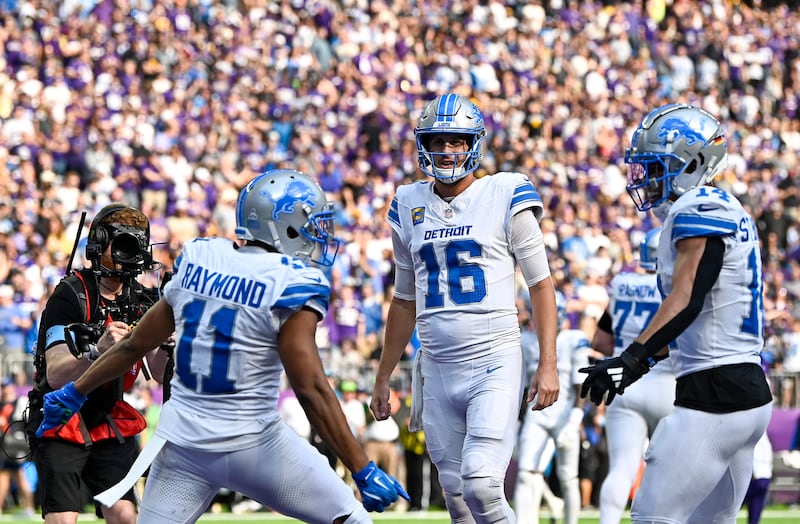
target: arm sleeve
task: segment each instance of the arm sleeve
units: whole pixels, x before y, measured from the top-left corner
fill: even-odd
[[[722,237],[707,237],[705,249],[698,266],[690,299],[686,307],[657,331],[643,344],[647,349],[648,355],[653,355],[669,344],[693,322],[702,310],[703,304],[707,294],[715,284],[722,267],[725,247]]]
[[[602,331],[606,333],[613,334],[613,324],[611,316],[607,310],[605,310],[602,315],[597,324],[597,328]]]
[[[413,265],[412,257],[409,249],[401,240],[397,232],[392,230],[392,240],[395,262],[395,283],[394,296],[402,300],[415,300],[415,284],[414,280],[415,276]]]
[[[510,222],[509,241],[512,252],[516,259],[526,283],[530,287],[550,276],[550,271],[542,233],[532,209],[529,208],[512,216]]]

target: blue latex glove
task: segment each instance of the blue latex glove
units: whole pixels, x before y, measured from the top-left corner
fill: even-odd
[[[41,437],[46,431],[67,423],[72,416],[79,411],[81,407],[87,399],[87,397],[78,392],[75,387],[72,381],[61,388],[57,390],[45,394],[43,398],[43,410],[44,418],[36,432],[36,437]]]
[[[374,462],[370,460],[369,464],[360,471],[352,475],[361,495],[363,506],[369,511],[383,512],[385,508],[395,502],[400,496],[410,501],[410,497],[399,482],[394,478],[376,466]]]

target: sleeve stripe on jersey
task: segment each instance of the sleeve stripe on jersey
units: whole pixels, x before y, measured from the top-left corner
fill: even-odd
[[[274,305],[279,308],[293,309],[299,307],[313,299],[323,304],[327,310],[328,303],[329,287],[324,285],[304,284],[290,285],[285,289],[280,298],[276,301]]]
[[[541,197],[532,184],[528,183],[516,187],[511,202],[510,207],[513,208],[525,202],[535,202],[541,205],[542,201]]]
[[[324,318],[327,312],[329,305],[328,301],[321,298],[322,297],[317,296],[308,301],[304,305],[319,312],[320,316]]]
[[[674,225],[672,231],[672,240],[674,241],[686,238],[705,236],[726,236],[735,233],[737,229],[736,223],[730,221],[712,217],[693,214],[678,214],[675,219]]]
[[[388,211],[387,219],[399,227],[400,225],[399,215],[398,208],[398,204],[396,198],[394,198],[391,203],[389,213]]]
[[[183,252],[181,252],[177,257],[173,263],[173,271],[176,275],[177,274],[180,268],[180,266],[182,262],[183,256]]]

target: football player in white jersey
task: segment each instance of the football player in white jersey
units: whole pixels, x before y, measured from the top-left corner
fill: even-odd
[[[175,370],[170,399],[163,406],[154,438],[157,454],[150,469],[138,519],[139,524],[188,523],[197,521],[221,487],[239,492],[281,513],[303,521],[323,524],[372,522],[366,510],[382,511],[401,496],[409,498],[398,482],[371,463],[353,436],[338,401],[325,376],[315,342],[316,326],[327,310],[330,290],[326,277],[311,261],[330,266],[339,246],[333,235],[333,209],[318,184],[309,176],[296,171],[280,169],[259,174],[241,190],[236,210],[238,244],[224,238],[198,238],[186,243],[175,263],[175,276],[164,288],[164,297],[148,311],[136,328],[94,363],[77,381],[45,396],[43,428],[59,425],[65,414],[78,410],[88,392],[109,379],[124,372],[148,350],[175,333]],[[283,369],[313,426],[351,472],[362,497],[363,504],[316,450],[283,422],[276,408]]]
[[[577,393],[583,377],[578,370],[589,364],[590,343],[586,332],[581,329],[564,329],[559,332],[556,342],[560,391],[558,403],[540,411],[527,411],[520,428],[518,444],[518,477],[514,495],[515,509],[518,524],[538,524],[541,502],[545,485],[544,471],[552,458],[554,441],[557,455],[557,473],[564,503],[564,524],[578,524],[581,504],[579,478],[580,440],[580,429],[583,418],[582,402]],[[560,325],[566,314],[566,300],[559,291],[557,297]],[[588,316],[581,319],[584,328],[587,322],[596,322]]]
[[[676,356],[672,348],[670,358],[656,366],[638,382],[627,389],[625,393],[606,409],[606,432],[609,460],[609,470],[602,484],[599,501],[601,524],[619,524],[641,465],[643,452],[659,421],[671,411],[675,396],[675,380],[671,362]],[[647,231],[640,244],[639,255],[639,270],[620,273],[611,280],[609,287],[610,303],[595,331],[591,347],[609,356],[619,356],[647,326],[661,303],[656,274],[657,252],[662,229],[658,227]]]
[[[770,421],[772,395],[759,359],[763,338],[762,274],[759,242],[754,221],[734,196],[710,184],[727,163],[727,144],[720,122],[707,112],[692,105],[670,104],[649,112],[635,131],[624,159],[630,166],[628,191],[640,211],[653,210],[663,223],[658,252],[658,274],[664,298],[648,327],[617,357],[603,360],[590,367],[581,392],[596,403],[610,402],[667,355],[669,343],[676,339],[678,350],[672,366],[676,376],[676,406],[659,424],[645,454],[645,472],[630,514],[634,523],[687,524],[734,523],[750,481],[754,447]]]
[[[528,287],[541,350],[540,364],[530,386],[528,399],[536,410],[553,404],[559,395],[555,345],[557,317],[554,290],[542,235],[536,218],[542,213],[541,197],[524,174],[504,172],[476,179],[486,132],[482,112],[466,97],[453,93],[438,96],[424,107],[415,130],[421,170],[434,179],[398,187],[388,212],[396,263],[395,292],[388,313],[384,343],[370,408],[379,421],[390,416],[389,378],[404,351],[416,324],[421,344],[415,381],[421,380],[422,396],[413,395],[412,422],[416,424],[420,411],[431,460],[437,466],[452,523],[504,523],[516,520],[504,493],[504,479],[516,439],[517,417],[522,400],[524,373],[515,300],[515,271],[519,267]]]
[[[529,306],[526,302],[518,306],[521,331],[521,342],[523,353],[523,361],[526,371],[526,377],[525,384],[529,384],[538,367],[539,357],[539,348],[535,325],[530,319]],[[541,489],[541,498],[546,504],[550,511],[551,521],[557,521],[563,518],[564,512],[564,501],[553,493],[546,481]],[[517,475],[515,482],[514,505],[518,523],[521,522],[519,512],[520,503],[516,498],[518,494],[530,498],[535,495],[531,489],[524,492],[517,491],[517,486],[526,480],[519,476],[519,444],[520,440],[518,434],[516,452]],[[548,439],[548,449],[541,453],[542,460],[535,470],[539,471],[547,471],[553,461],[556,446],[553,439]],[[560,291],[556,291],[559,324],[560,326],[566,313],[566,300]],[[520,431],[528,409],[521,409],[519,420]],[[518,303],[525,300],[521,297],[518,297]],[[525,307],[524,312],[519,306]]]

